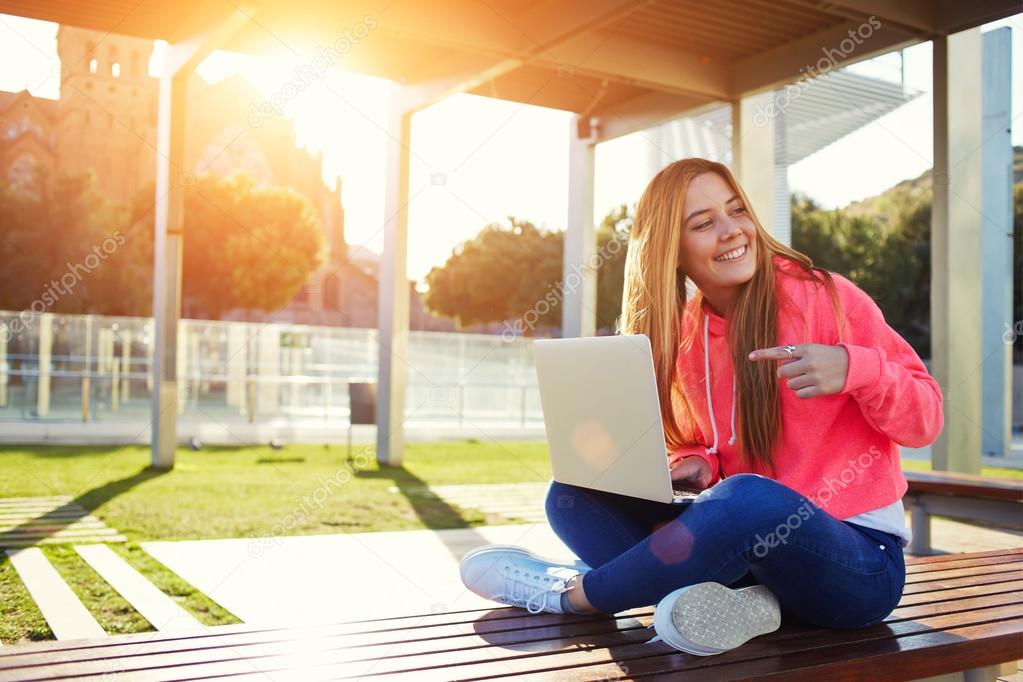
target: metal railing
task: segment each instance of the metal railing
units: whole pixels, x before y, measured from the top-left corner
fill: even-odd
[[[378,348],[375,329],[333,328],[283,324],[182,320],[179,329],[178,379],[180,415],[187,418],[254,422],[266,419],[304,421],[317,420],[348,422],[348,382],[376,381]],[[144,421],[150,412],[152,359],[151,320],[142,318],[43,314],[12,324],[18,313],[0,311],[0,421]],[[497,336],[434,332],[410,332],[407,358],[406,421],[413,424],[449,423],[461,426],[478,419],[510,426],[543,423],[529,341]]]

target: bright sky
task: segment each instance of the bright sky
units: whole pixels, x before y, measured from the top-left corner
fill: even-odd
[[[409,277],[421,279],[432,265],[443,263],[455,245],[474,236],[484,225],[514,215],[553,228],[564,228],[567,215],[569,113],[470,95],[457,95],[415,115],[413,120],[409,231]],[[379,251],[382,245],[386,137],[384,125],[390,82],[335,70],[287,104],[284,114],[294,120],[300,143],[324,152],[326,176],[341,176],[348,243]],[[921,97],[789,168],[790,189],[804,193],[830,208],[879,193],[906,178],[915,177],[931,166],[931,45],[924,43],[905,50],[907,85],[925,92]],[[17,91],[27,87],[36,96],[57,98],[55,24],[0,15],[0,90]],[[597,146],[595,214],[599,219],[617,204],[636,202],[651,175],[646,154],[651,141],[642,132]],[[226,53],[215,53],[199,68],[202,76],[212,81],[238,69],[266,98],[279,91],[282,84],[292,78],[299,63],[268,62]],[[1014,82],[1018,84],[1023,73],[1023,14],[984,26],[984,31],[1004,25],[1012,28]],[[1013,88],[1013,144],[1023,144],[1023,88]],[[891,59],[878,64],[890,69]]]

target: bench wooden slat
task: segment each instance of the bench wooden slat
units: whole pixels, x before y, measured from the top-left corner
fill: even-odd
[[[357,620],[315,627],[319,630],[326,628],[335,633],[340,633],[342,629],[349,632],[374,632],[384,630],[405,630],[403,623],[415,622],[418,628],[450,623],[472,623],[479,615],[487,614],[490,621],[503,618],[534,621],[539,619],[560,617],[551,615],[523,616],[521,611],[517,609],[494,607],[426,614],[416,614],[378,619]],[[947,570],[947,562],[968,565],[978,558],[1006,556],[1023,558],[1023,547],[1021,549],[921,557],[907,557],[907,586],[914,583],[916,575],[908,575],[914,567],[923,566],[930,568],[935,564],[942,563],[940,570]],[[263,637],[273,633],[285,633],[311,629],[288,627],[260,627],[242,623],[231,625],[206,628],[197,637],[208,636],[212,637],[241,636],[248,633]],[[161,641],[181,641],[183,637],[164,633],[137,633],[85,644],[75,642],[74,648],[108,647],[136,641],[156,642]],[[10,655],[20,654],[19,646],[28,647],[32,653],[68,649],[69,645],[59,641],[46,641],[14,646],[5,651]],[[954,585],[950,588],[940,585],[936,589],[963,589],[968,591],[974,589],[965,583],[960,586]],[[619,615],[626,616],[645,613],[649,609],[635,609]],[[1010,578],[1000,581],[1011,585],[1014,578]],[[505,611],[508,615],[498,615]],[[982,583],[977,589],[983,589]]]
[[[992,583],[964,586],[948,590],[910,594],[904,594],[900,602],[900,607],[907,607],[935,601],[943,601],[960,599],[983,594],[1010,594],[1017,591],[1023,591],[1023,579],[999,583]]]
[[[755,680],[776,678],[797,681],[851,682],[871,679],[898,682],[936,675],[949,670],[964,670],[984,665],[978,661],[1008,660],[1019,653],[1019,625],[1010,620],[1000,623],[950,628],[944,631],[919,633],[888,641],[885,648],[879,648],[876,642],[866,642],[823,651],[799,652],[728,664],[722,660],[716,667],[684,668],[678,658],[687,654],[678,654],[640,659],[527,675],[517,675],[517,679],[538,682],[542,680],[564,680],[627,679],[632,675],[643,675],[643,680],[709,682],[721,680]],[[623,666],[627,666],[627,674],[623,674]]]
[[[427,682],[431,680],[478,679],[485,677],[523,677],[526,673],[539,672],[541,678],[566,679],[565,669],[600,662],[623,661],[630,666],[630,675],[637,674],[628,659],[649,660],[658,649],[665,654],[662,658],[674,660],[674,667],[669,667],[677,677],[681,671],[686,680],[693,679],[695,669],[706,668],[709,676],[704,679],[722,679],[721,674],[717,668],[731,660],[744,660],[743,671],[750,664],[765,658],[772,659],[794,652],[808,652],[808,661],[818,660],[820,653],[844,649],[855,642],[870,641],[874,647],[880,642],[915,634],[931,632],[935,628],[974,625],[973,621],[960,624],[960,613],[846,632],[818,630],[812,637],[803,636],[780,643],[764,638],[752,641],[737,650],[716,657],[701,657],[675,652],[664,644],[646,645],[648,632],[637,638],[640,633],[624,632],[610,634],[595,646],[534,656],[508,655],[484,661],[454,666],[439,665],[423,669],[420,659],[402,658],[392,664],[397,670],[390,674],[377,676],[387,666],[387,662],[375,664],[370,670],[379,681],[404,679]],[[1017,605],[984,610],[990,618],[1017,617],[1011,630],[1023,634],[1023,609]],[[357,665],[343,666],[332,670],[341,677],[364,676],[368,670]],[[555,646],[565,646],[565,642],[554,642]]]
[[[139,645],[144,645],[147,654],[232,647],[236,649],[310,637],[343,639],[344,646],[360,646],[417,639],[437,640],[474,634],[490,635],[501,632],[560,626],[585,622],[610,620],[605,616],[593,616],[585,619],[548,614],[528,615],[519,609],[497,608],[491,611],[476,612],[468,619],[460,615],[442,622],[417,623],[418,619],[410,617],[402,619],[409,627],[376,629],[346,624],[288,629],[241,629],[237,626],[210,627],[192,636],[161,637],[158,632],[122,636],[97,642],[75,642],[61,646],[55,642],[41,643],[12,648],[0,655],[0,665],[39,665],[53,660],[57,654],[66,661],[84,661],[96,658],[111,658],[134,655]],[[1023,590],[1023,579],[1014,582],[967,586],[939,592],[931,596],[926,593],[904,596],[903,601],[889,618],[897,618],[904,609],[929,604],[938,601],[953,604],[956,600],[983,597],[987,595],[1010,595],[1017,590]],[[618,620],[636,618],[648,622],[653,613],[651,608],[640,608],[618,614]],[[615,629],[610,624],[605,629]]]
[[[1018,554],[986,557],[969,560],[960,560],[951,565],[946,562],[937,562],[925,564],[907,564],[907,579],[917,574],[926,573],[938,570],[946,570],[952,566],[961,568],[966,567],[995,566],[1002,564],[1018,562],[1023,562],[1023,553]]]
[[[623,666],[627,666],[628,676],[664,673],[677,680],[755,679],[769,672],[784,670],[786,675],[794,673],[796,666],[812,666],[825,659],[835,663],[844,659],[831,657],[832,652],[846,652],[856,647],[862,656],[864,650],[901,650],[912,638],[933,634],[932,628],[947,625],[949,629],[972,627],[972,625],[953,625],[955,616],[932,620],[924,624],[916,621],[852,631],[845,638],[800,638],[806,646],[782,648],[767,638],[758,638],[735,650],[715,657],[700,657],[669,650],[666,644],[660,655],[645,655],[634,647],[621,647],[607,652],[615,658],[595,669],[590,669],[581,674],[578,670],[565,668],[531,674],[515,673],[517,679],[541,680],[598,679],[602,675],[611,679],[622,676]],[[820,680],[869,679],[858,675],[848,676],[839,667],[829,667],[825,672],[817,668],[808,679]],[[1016,611],[1021,615],[1015,620],[1007,620],[1006,633],[1023,633],[1023,611]],[[876,679],[892,680],[897,678],[889,674],[879,674]],[[457,679],[480,679],[459,674]],[[913,679],[923,675],[910,675],[904,679]],[[382,680],[401,678],[386,676]],[[670,679],[658,676],[649,679]]]
[[[927,581],[909,584],[905,586],[904,594],[914,594],[956,588],[969,585],[1008,582],[1023,578],[1023,571],[1012,571],[1003,573],[987,574],[979,576],[968,576],[943,580]]]
[[[1001,556],[1023,556],[1023,547],[1015,548],[977,552],[941,554],[925,556],[906,556],[907,569],[910,567],[924,566],[949,561],[969,561],[977,558],[981,558]]]
[[[1023,550],[909,559],[909,575],[903,602],[881,626],[853,631],[824,630],[794,623],[719,657],[695,657],[678,653],[663,644],[648,645],[652,608],[635,609],[617,616],[570,617],[547,614],[532,616],[513,608],[481,609],[343,623],[307,628],[259,628],[243,624],[207,629],[188,635],[148,633],[98,641],[22,645],[0,649],[0,680],[52,678],[127,671],[116,679],[160,680],[233,675],[266,679],[261,671],[270,672],[273,679],[307,680],[368,675],[389,679],[421,680],[505,676],[559,679],[594,678],[601,669],[613,674],[619,664],[630,666],[628,673],[659,676],[683,667],[687,679],[716,679],[724,674],[769,675],[785,669],[787,675],[807,669],[830,680],[858,674],[878,656],[904,670],[900,651],[933,648],[936,634],[970,631],[975,638],[955,652],[943,644],[940,655],[925,662],[939,673],[948,669],[953,656],[963,656],[973,668],[983,664],[979,654],[1005,656],[1007,640],[1023,646]],[[826,674],[817,666],[821,660],[831,662]],[[860,651],[854,658],[843,652]]]
[[[907,576],[906,585],[921,585],[930,582],[950,579],[960,577],[969,577],[977,575],[978,571],[976,567],[962,567],[956,566],[943,570],[938,570],[930,572],[911,574]],[[984,567],[983,572],[984,576],[995,576],[1016,571],[1023,570],[1023,561],[1015,561],[1015,562],[999,564]]]
[[[954,472],[928,471],[906,471],[904,474],[909,485],[908,493],[923,492],[1023,502],[1023,480],[1008,479]]]
[[[549,651],[571,646],[592,646],[613,640],[633,643],[646,641],[652,633],[634,628],[650,623],[649,616],[640,621],[616,622],[609,630],[610,618],[605,624],[591,623],[568,637],[573,621],[569,620],[559,627],[550,626],[532,631],[504,632],[483,640],[472,635],[415,642],[387,642],[377,645],[377,652],[362,646],[351,647],[354,642],[347,638],[340,642],[324,638],[313,640],[298,638],[297,642],[279,642],[270,647],[257,647],[259,658],[252,658],[254,665],[267,670],[294,662],[287,654],[297,648],[312,661],[328,656],[335,673],[354,670],[363,675],[368,667],[380,672],[415,664],[418,669],[423,661],[442,659],[441,668],[460,662],[464,665],[477,665],[481,654],[494,653],[487,645],[513,647],[514,652],[500,651],[517,659],[531,654],[552,655]],[[167,656],[154,655],[147,650],[145,665],[147,669],[169,663],[200,662],[202,674],[233,674],[239,668],[234,664],[250,655],[242,647],[229,646],[217,651],[197,651]],[[814,630],[812,635],[796,632],[798,647],[844,645],[851,637],[860,638],[865,631],[853,632]],[[916,608],[912,618],[923,620],[924,614],[929,625],[939,626],[963,615],[962,607],[953,613],[949,604],[935,604]],[[747,651],[752,645],[792,648],[791,634],[783,630],[743,647]],[[978,609],[966,616],[975,618],[980,614],[1008,613],[1000,597],[986,597],[976,601],[973,606],[997,606],[997,609]],[[111,660],[107,658],[83,666],[81,662],[72,664],[75,670],[83,673],[110,669]],[[58,674],[62,672],[56,665],[33,671],[33,676],[44,672]],[[392,657],[374,662],[352,661],[373,656]],[[1017,604],[1012,613],[1023,616],[1023,605]],[[177,669],[179,673],[193,674],[191,666]],[[906,628],[905,624],[889,623],[890,628]],[[910,627],[918,629],[925,626],[914,620]],[[130,659],[124,667],[130,670],[135,661]],[[141,643],[137,646],[141,651],[146,646]],[[485,647],[473,650],[470,646]],[[937,617],[945,618],[942,624]]]

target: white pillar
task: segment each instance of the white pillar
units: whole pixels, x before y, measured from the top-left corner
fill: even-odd
[[[9,379],[7,366],[8,336],[7,330],[0,330],[0,407],[7,407],[8,395],[7,391]]]
[[[254,374],[257,381],[257,398],[255,409],[264,414],[273,415],[277,412],[280,402],[281,386],[279,379],[282,373],[281,363],[280,340],[284,325],[268,324],[260,328],[258,334],[257,366]]]
[[[1006,330],[1012,330],[1013,260],[1012,186],[1011,103],[1011,29],[1004,27],[983,34],[983,66],[982,89],[983,141],[982,157],[983,229],[982,243],[983,315],[982,452],[987,456],[1008,456],[1011,442],[1012,377],[1012,344],[1005,341]]]
[[[198,337],[191,333],[187,320],[178,320],[177,345],[177,360],[179,387],[179,393],[177,399],[177,414],[182,415],[188,402],[193,399],[196,386],[195,378],[190,370],[189,361],[190,357],[198,354]]]
[[[227,324],[226,337],[226,355],[227,373],[226,388],[226,405],[238,409],[240,414],[245,412],[246,394],[247,342],[245,324],[232,322]]]
[[[769,91],[760,94],[744,97],[732,103],[732,171],[751,202],[753,210],[765,229],[778,238],[775,228],[775,195],[776,125],[782,125],[775,104],[775,94]]]
[[[783,244],[791,246],[791,202],[789,196],[788,169],[787,156],[786,112],[780,106],[776,106],[776,115],[774,124],[773,215],[772,235]],[[778,105],[778,92],[774,92],[775,101]]]
[[[132,354],[132,342],[133,334],[131,330],[126,330],[121,333],[122,345],[121,371],[123,375],[120,398],[123,403],[127,403],[130,398],[130,383],[131,379],[129,375],[132,370],[131,364]]]
[[[982,223],[980,208],[983,204],[981,152],[982,140],[981,88],[982,74],[981,34],[979,27],[933,40],[934,163],[933,174],[931,323],[933,374],[944,392],[944,429],[932,449],[932,466],[938,470],[979,472],[981,463],[982,335],[981,255]]]
[[[48,415],[50,406],[50,373],[52,346],[52,333],[53,313],[42,313],[39,317],[38,342],[38,352],[37,401],[36,412],[38,417],[44,417]]]
[[[380,465],[400,466],[403,458],[405,401],[409,327],[409,283],[407,277],[407,246],[409,179],[412,111],[407,105],[407,99],[402,87],[396,85],[392,91],[388,117],[388,129],[384,240],[379,272],[378,293],[378,378],[376,411],[377,431],[377,458]]]
[[[596,327],[597,290],[596,271],[591,267],[596,250],[596,235],[593,204],[594,200],[595,136],[591,134],[589,123],[574,116],[570,122],[569,137],[569,187],[568,222],[564,238],[562,308],[562,332],[564,337],[582,337],[595,335]]]
[[[177,436],[177,336],[180,313],[183,214],[184,138],[186,119],[185,105],[188,73],[173,73],[168,65],[168,73],[161,77],[159,86],[155,197],[154,274],[153,300],[154,334],[151,461],[154,467],[168,469],[173,467]]]

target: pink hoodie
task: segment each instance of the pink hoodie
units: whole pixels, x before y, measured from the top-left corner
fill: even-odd
[[[712,478],[746,472],[770,476],[802,494],[837,518],[846,518],[892,504],[901,498],[908,487],[901,470],[898,446],[922,447],[935,441],[943,425],[942,392],[910,345],[887,324],[874,301],[845,277],[833,273],[844,317],[844,343],[839,344],[834,308],[824,284],[810,281],[796,263],[774,256],[778,297],[778,345],[810,343],[840,345],[848,351],[849,363],[845,384],[840,393],[801,400],[781,379],[779,387],[782,425],[780,438],[773,455],[777,474],[747,467],[735,443],[735,404],[732,362],[727,340],[728,321],[715,313],[705,302],[699,316],[691,299],[684,315],[681,338],[685,340],[696,328],[691,349],[680,348],[677,361],[680,382],[694,407],[699,445],[683,446],[669,455],[671,465],[684,456],[697,455],[711,464]],[[711,407],[708,411],[707,376],[710,381]]]

